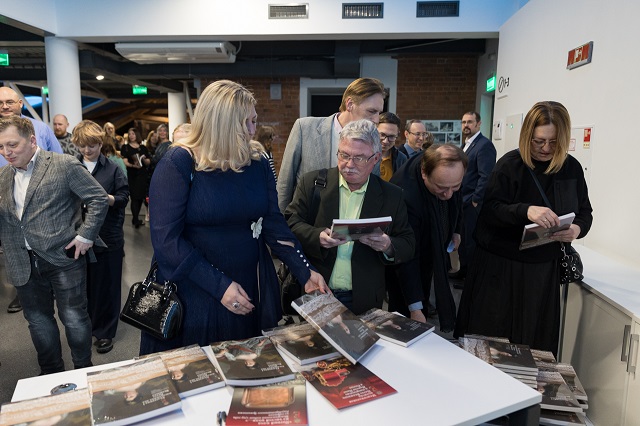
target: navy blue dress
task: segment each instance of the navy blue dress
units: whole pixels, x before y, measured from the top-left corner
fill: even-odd
[[[303,255],[300,244],[291,232],[278,208],[274,177],[265,158],[253,161],[239,173],[231,171],[193,172],[193,161],[188,151],[180,147],[169,150],[159,163],[151,181],[150,196],[151,239],[159,269],[158,279],[167,279],[176,282],[185,313],[181,335],[169,341],[160,341],[142,332],[140,354],[146,354],[192,344],[207,345],[213,342],[232,339],[241,339],[260,335],[263,328],[274,327],[282,316],[278,283],[273,263],[266,246],[289,266],[292,272],[302,284],[310,278],[310,265]],[[249,296],[256,309],[246,316],[233,314],[219,302],[232,281],[239,283]],[[252,223],[258,222],[262,217],[262,228],[258,237],[252,228]],[[278,241],[292,242],[294,247],[279,243]]]

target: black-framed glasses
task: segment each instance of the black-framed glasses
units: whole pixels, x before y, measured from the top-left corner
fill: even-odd
[[[339,160],[345,162],[349,162],[351,159],[356,165],[360,165],[365,164],[372,158],[377,154],[375,153],[373,154],[367,158],[363,156],[351,156],[345,153],[338,151],[337,156]]]
[[[4,106],[5,105],[9,107],[11,107],[14,105],[18,104],[19,101],[12,100],[8,100],[6,101],[0,101],[0,107]]]
[[[381,140],[386,139],[390,142],[395,142],[398,136],[399,135],[388,135],[384,133],[380,133],[380,138]]]
[[[543,147],[548,143],[551,148],[555,148],[556,144],[557,144],[557,140],[553,139],[548,140],[536,139],[535,138],[531,140],[534,145],[538,148],[542,148]]]
[[[415,133],[408,131],[407,131],[408,133],[413,135],[417,137],[427,138],[428,134],[427,132],[421,132]]]

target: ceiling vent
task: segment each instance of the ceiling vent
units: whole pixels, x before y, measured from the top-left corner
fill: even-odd
[[[302,4],[285,4],[281,5],[271,4],[268,6],[269,10],[269,19],[308,19],[309,15],[309,6],[307,2]]]
[[[416,17],[420,18],[429,17],[459,17],[459,1],[417,1],[417,10]]]
[[[225,42],[147,42],[143,43],[116,43],[115,48],[123,57],[131,61],[141,64],[178,63],[234,63],[236,58],[236,48],[231,43]]]
[[[342,3],[342,19],[360,19],[383,18],[383,3]]]

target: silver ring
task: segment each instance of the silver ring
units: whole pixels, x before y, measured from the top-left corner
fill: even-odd
[[[235,309],[238,309],[239,305],[240,306],[239,302],[235,301],[237,302],[232,303],[232,307]]]

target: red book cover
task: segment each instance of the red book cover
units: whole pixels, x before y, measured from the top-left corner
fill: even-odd
[[[343,357],[320,361],[310,366],[296,366],[306,379],[337,409],[342,409],[380,398],[397,392],[396,390],[361,364],[353,364]]]

